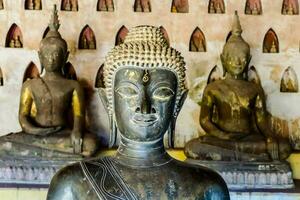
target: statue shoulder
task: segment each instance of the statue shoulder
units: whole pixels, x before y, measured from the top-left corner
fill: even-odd
[[[52,179],[50,185],[47,196],[47,200],[56,200],[63,199],[67,200],[76,199],[77,194],[75,194],[83,189],[80,189],[84,186],[82,183],[84,179],[84,175],[82,172],[81,167],[79,163],[77,163],[65,167],[58,171]]]

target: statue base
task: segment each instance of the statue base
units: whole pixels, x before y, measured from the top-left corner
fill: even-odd
[[[27,158],[23,159],[15,159],[7,158],[0,156],[0,187],[15,187],[38,188],[47,188],[49,185],[52,178],[57,171],[61,168],[65,166],[79,161],[79,159],[70,160],[72,159],[64,160],[46,160],[36,159],[32,158],[32,159]]]
[[[186,162],[194,165],[203,166],[210,168],[218,172],[223,178],[227,184],[228,188],[232,191],[237,190],[249,190],[272,189],[289,189],[294,188],[294,183],[292,177],[292,173],[289,164],[286,162],[250,162],[228,161],[204,161],[189,159],[187,159]]]

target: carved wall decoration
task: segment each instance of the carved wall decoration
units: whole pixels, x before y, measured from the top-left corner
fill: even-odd
[[[21,29],[14,23],[10,28],[7,34],[6,38],[6,42],[5,46],[7,47],[14,48],[22,48],[23,46],[23,39],[21,31]]]
[[[30,62],[25,71],[23,78],[23,84],[26,80],[40,77],[40,74],[38,69],[36,65],[32,62]]]
[[[201,28],[196,27],[196,28],[193,32],[190,39],[189,50],[189,51],[196,52],[206,52],[206,42],[205,37],[203,33],[200,29]]]
[[[299,13],[299,5],[298,0],[283,0],[282,9],[282,14],[285,15],[298,15]]]
[[[208,13],[212,13],[223,14],[225,13],[225,5],[224,0],[210,0],[208,6]]]
[[[61,10],[68,11],[78,11],[78,0],[62,0],[61,5]]]
[[[262,13],[262,7],[261,0],[248,0],[246,1],[245,10],[245,14],[252,15],[261,15]]]
[[[73,66],[70,62],[67,62],[65,66],[63,67],[62,71],[65,78],[72,80],[77,80],[77,75],[75,70]]]
[[[50,27],[47,27],[44,32],[42,38],[45,38],[50,29],[48,28]]]
[[[4,86],[4,80],[3,73],[1,67],[0,68],[0,86]]]
[[[118,45],[123,43],[126,36],[128,32],[128,29],[123,25],[119,30],[116,36],[115,45]]]
[[[159,27],[162,32],[163,32],[164,36],[164,37],[167,41],[170,46],[170,42],[168,34],[166,30],[163,26],[161,26]]]
[[[79,37],[79,49],[96,49],[96,40],[95,35],[92,29],[87,25],[82,29],[82,30]]]
[[[96,76],[95,83],[95,88],[105,88],[104,81],[104,64],[102,64],[99,68]]]
[[[0,10],[3,10],[4,8],[3,0],[0,0]]]
[[[299,89],[298,84],[298,80],[297,75],[293,68],[292,67],[288,67],[284,72],[281,80],[280,91],[283,92],[287,92],[294,93],[298,92]]]
[[[28,10],[42,10],[42,1],[40,0],[25,0],[25,9]]]
[[[207,80],[207,84],[211,83],[217,80],[220,80],[222,78],[222,74],[221,74],[220,70],[216,64],[210,72]]]
[[[261,84],[260,78],[257,72],[255,67],[253,66],[251,66],[248,71],[247,77],[248,75],[248,81],[251,82],[255,83],[259,85]]]
[[[97,7],[97,11],[104,11],[113,12],[114,10],[114,5],[113,0],[98,0]]]
[[[277,36],[275,32],[271,27],[266,34],[264,38],[263,45],[263,53],[279,53],[279,41]]]
[[[172,1],[171,12],[176,13],[188,13],[189,11],[189,7],[188,0],[174,0]]]
[[[134,11],[137,12],[151,12],[151,5],[150,0],[135,0],[134,7]]]

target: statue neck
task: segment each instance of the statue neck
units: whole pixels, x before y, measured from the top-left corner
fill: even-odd
[[[44,76],[45,79],[52,79],[59,78],[63,77],[62,73],[59,71],[54,71],[52,72],[46,72]]]
[[[238,75],[233,75],[227,72],[225,76],[225,79],[232,79],[239,80],[243,80],[246,78],[243,77],[243,73]]]
[[[124,165],[136,168],[144,168],[149,167],[160,166],[165,164],[171,161],[172,159],[167,153],[165,150],[163,142],[163,137],[157,140],[144,142],[134,141],[126,138],[121,135],[121,138],[119,148],[118,148],[116,157],[118,162]]]

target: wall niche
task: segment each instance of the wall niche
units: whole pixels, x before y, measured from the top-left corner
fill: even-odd
[[[259,85],[261,84],[260,78],[256,69],[254,66],[251,66],[248,71],[247,76],[248,76],[247,78],[249,82],[252,82]]]
[[[282,76],[280,88],[280,92],[285,92],[294,93],[298,92],[299,88],[298,87],[298,80],[297,75],[293,68],[292,67],[288,67],[284,72]]]
[[[0,10],[3,10],[4,8],[3,0],[0,0]]]
[[[265,35],[263,43],[263,53],[279,53],[279,41],[277,36],[275,32],[271,27]]]
[[[128,29],[123,25],[119,30],[117,33],[115,41],[115,45],[119,45],[123,43],[126,36],[128,32]]]
[[[66,11],[71,11],[75,12],[78,11],[78,0],[62,0],[61,5],[61,10]]]
[[[97,72],[97,73],[95,81],[95,88],[105,88],[104,81],[104,64],[102,64],[99,68]]]
[[[189,11],[189,7],[188,0],[174,0],[172,1],[171,12],[174,13],[188,13]]]
[[[82,29],[82,30],[79,37],[79,49],[96,49],[96,40],[95,35],[92,29],[87,25]]]
[[[191,36],[189,46],[189,51],[194,52],[206,52],[206,42],[205,37],[203,33],[200,29],[199,27],[196,27]]]
[[[77,80],[77,75],[75,69],[71,63],[69,62],[68,61],[62,69],[62,72],[65,78],[72,80]]]
[[[282,9],[282,14],[285,15],[298,15],[299,13],[299,5],[298,0],[283,0]]]
[[[246,1],[245,10],[245,14],[250,15],[261,15],[262,13],[262,7],[261,0],[248,0]]]
[[[151,7],[150,0],[135,0],[134,7],[134,12],[151,12]]]
[[[168,45],[170,45],[170,42],[168,34],[166,30],[163,26],[161,26],[159,27],[163,34],[165,39],[166,39]]]
[[[22,48],[23,46],[23,39],[21,29],[14,23],[10,28],[7,34],[6,39],[5,47],[16,48]]]
[[[217,65],[216,64],[210,72],[208,76],[207,83],[208,84],[221,79],[222,77],[221,73]]]
[[[40,74],[38,69],[36,65],[32,62],[30,62],[25,71],[23,78],[23,83],[28,80],[31,79],[40,77]]]
[[[4,78],[3,73],[1,67],[0,68],[0,86],[4,86]]]
[[[42,10],[42,4],[41,0],[25,0],[25,10]]]
[[[98,0],[97,7],[97,11],[102,11],[113,12],[114,10],[114,5],[113,0]]]
[[[217,14],[224,14],[225,12],[225,5],[224,0],[209,0],[208,9],[208,13]]]

